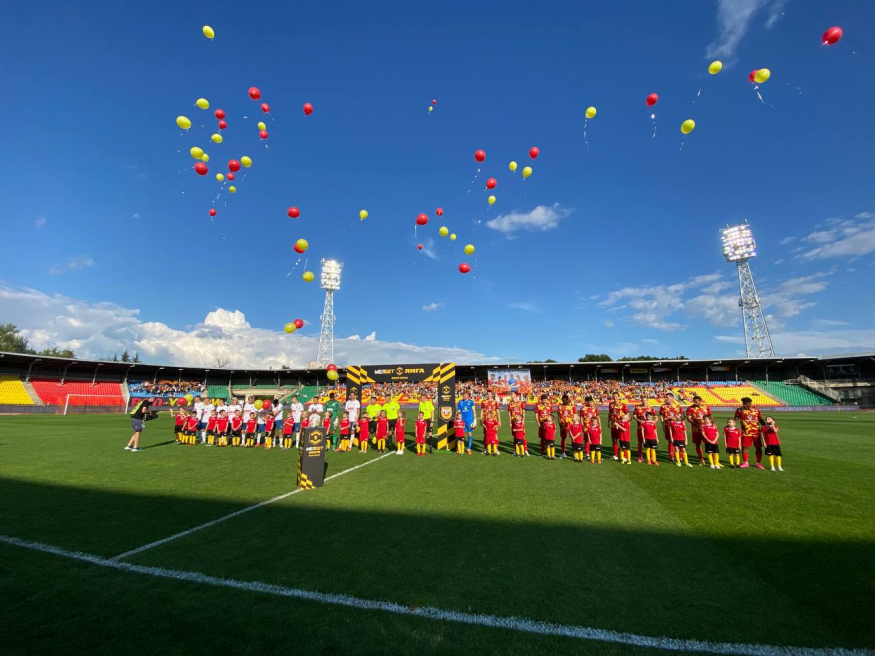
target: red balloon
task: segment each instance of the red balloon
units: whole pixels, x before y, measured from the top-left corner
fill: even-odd
[[[439,215],[439,217],[443,215],[443,209],[439,207],[438,207],[435,212],[438,217]]]
[[[460,273],[466,274],[466,273],[470,272],[471,268],[467,263],[462,263],[459,265],[459,269]]]
[[[239,161],[235,159],[231,159],[228,164],[228,167],[230,171],[235,172],[239,171],[241,167],[241,165]]]
[[[489,178],[486,182],[486,188],[489,189],[493,189],[497,186],[497,182],[495,178]]]
[[[270,409],[272,404],[270,400],[264,398],[263,402],[263,406],[262,406],[264,410],[268,410]]]
[[[314,109],[312,104],[308,102],[309,103],[304,103],[303,108],[304,113],[308,116],[312,114]]]
[[[268,137],[269,136],[267,131],[265,130],[261,130],[259,133],[260,138],[263,140],[267,139]]]
[[[422,244],[417,244],[417,248],[418,250],[422,250],[423,248]]]
[[[217,211],[215,208],[211,208],[209,211],[210,216],[215,216],[217,215]]]
[[[256,100],[260,99],[261,95],[261,94],[260,90],[256,87],[251,87],[248,91],[249,96],[254,100]]]
[[[332,364],[327,365],[326,370],[331,371],[337,371],[337,365],[332,363]]]
[[[828,45],[830,46],[836,43],[842,38],[843,32],[841,28],[837,26],[834,26],[825,31],[822,37],[822,45]]]
[[[196,172],[200,175],[206,175],[208,171],[208,168],[206,164],[202,162],[197,162],[194,167]]]
[[[486,155],[486,154],[484,150],[476,150],[474,156],[476,161],[481,162],[485,161]]]
[[[266,103],[262,103],[261,108],[262,112],[267,113],[271,112],[270,111],[270,105]]]
[[[755,79],[756,73],[757,75],[758,70],[754,70],[750,72],[749,77],[749,81],[752,83],[756,83]]]
[[[417,218],[416,221],[417,225],[423,226],[427,224],[428,222],[428,217],[425,213],[421,213]]]
[[[184,397],[181,397],[177,399],[177,404],[178,406],[182,406],[186,405],[187,401],[188,400]]]
[[[226,116],[225,111],[221,109],[216,109],[214,113],[215,117],[218,119],[224,119]]]
[[[302,249],[296,243],[293,245],[293,249],[296,253],[300,254],[302,254],[306,251],[303,249]]]
[[[530,158],[534,160],[535,159],[539,156],[539,152],[540,152],[538,147],[531,147],[529,153]]]
[[[219,129],[222,130],[226,128],[227,126],[227,122],[224,120],[220,120],[218,124]]]
[[[294,326],[295,324],[296,329],[301,329],[304,325],[304,321],[299,318],[293,321]]]
[[[658,96],[656,93],[652,93],[647,96],[646,101],[647,106],[651,107],[658,103]]]
[[[296,206],[295,208],[294,206],[289,208],[287,213],[290,218],[297,219],[300,215],[300,211]]]
[[[434,99],[430,102],[432,102],[432,105],[436,105],[437,101],[438,100]]]
[[[235,178],[234,173],[230,173],[226,176],[228,180],[233,181]]]

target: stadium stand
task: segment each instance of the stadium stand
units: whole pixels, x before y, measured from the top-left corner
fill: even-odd
[[[0,404],[19,405],[34,405],[34,402],[28,394],[21,380],[18,376],[4,375],[0,375]]]
[[[832,405],[833,403],[830,399],[799,385],[791,385],[781,382],[757,380],[752,382],[772,396],[781,400],[781,405],[800,406],[809,406]]]
[[[690,386],[682,388],[675,388],[675,392],[682,391],[685,397],[691,398],[695,395],[701,396],[705,404],[711,406],[741,406],[740,398],[750,397],[755,405],[764,407],[785,405],[782,401],[775,399],[764,390],[749,384],[726,386],[711,385],[704,385]]]
[[[229,398],[229,390],[227,384],[216,384],[208,383],[207,388],[206,396],[212,399],[215,398]]]
[[[40,399],[47,405],[65,405],[68,395],[80,395],[70,398],[70,405],[87,405],[124,406],[126,403],[121,391],[120,383],[99,382],[95,384],[83,381],[68,381],[63,384],[57,379],[32,379],[31,382]],[[99,399],[90,399],[86,396],[99,396]]]

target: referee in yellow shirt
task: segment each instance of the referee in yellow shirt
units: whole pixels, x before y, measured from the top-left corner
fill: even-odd
[[[377,419],[383,408],[378,401],[379,400],[373,387],[370,392],[369,401],[367,407],[367,413],[370,419],[369,428],[371,438],[375,438],[377,423]]]
[[[397,400],[397,398],[392,398],[390,395],[387,402],[383,404],[382,408],[386,413],[388,421],[388,425],[390,434],[394,435],[395,428],[400,409],[400,405]]]
[[[420,401],[418,411],[423,414],[423,418],[426,422],[428,438],[428,452],[432,454],[433,423],[434,409],[434,405],[430,399],[423,393],[420,397]]]

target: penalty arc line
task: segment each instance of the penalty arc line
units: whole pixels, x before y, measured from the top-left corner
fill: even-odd
[[[302,491],[299,487],[289,492],[241,509],[237,511],[167,537],[117,555],[108,560],[117,561],[143,552],[197,532],[246,513],[287,498]],[[326,478],[325,482],[329,481],[378,461],[390,455],[394,455],[394,451],[378,457],[332,475]]]
[[[492,628],[511,630],[529,634],[564,637],[588,641],[618,644],[680,652],[695,652],[736,656],[872,656],[875,651],[866,649],[800,647],[718,642],[642,635],[570,625],[563,625],[509,616],[499,616],[452,611],[431,607],[411,607],[396,603],[359,598],[348,595],[325,593],[260,582],[251,582],[220,578],[197,572],[139,565],[74,551],[8,536],[0,535],[0,543],[54,555],[114,570],[155,577],[252,592],[365,610],[380,611],[401,615]]]

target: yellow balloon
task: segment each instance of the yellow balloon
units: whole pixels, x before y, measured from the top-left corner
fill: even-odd
[[[229,192],[232,193],[236,193],[237,190],[235,185],[234,187],[233,185],[229,187]]]
[[[202,29],[203,33],[205,37],[212,40],[215,36],[215,33],[212,27],[205,25]]]
[[[686,135],[692,132],[696,126],[695,121],[691,119],[686,119],[681,125],[681,132]]]
[[[199,147],[191,147],[190,152],[192,158],[200,160],[204,156],[204,151]]]
[[[284,329],[284,331],[288,334],[295,332],[296,328],[295,324],[290,322],[290,323],[285,324]]]
[[[586,118],[591,119],[595,117],[597,112],[596,108],[593,106],[591,106],[586,109]]]
[[[257,126],[259,130],[266,130],[266,124],[263,122],[258,122]]]
[[[191,120],[184,116],[178,116],[176,120],[177,125],[182,129],[187,130],[191,127]]]
[[[509,164],[509,169],[511,172],[515,172],[518,166],[516,161],[511,161]]]
[[[440,236],[445,237],[449,234],[449,231],[447,227],[443,226],[439,228],[439,232]]]
[[[254,401],[253,406],[258,410],[262,409],[263,405],[263,401],[261,399],[257,399],[259,400]]]
[[[367,211],[367,210],[362,209],[359,213],[360,219],[364,220],[369,217],[367,216],[369,215]]]
[[[429,106],[427,111],[431,113],[433,110],[434,109],[433,106]]]
[[[224,175],[221,173],[217,173],[216,176],[217,181],[221,182],[222,181],[224,180]]]
[[[252,163],[252,162],[251,158],[247,156],[243,156],[240,161],[243,166],[249,168],[247,167],[251,167]]]
[[[211,140],[215,143],[222,143],[223,139],[222,135],[217,133],[216,133],[211,136]]]
[[[492,205],[496,202],[496,198],[494,195],[490,195],[488,198],[488,203],[490,206]]]
[[[464,252],[468,255],[472,255],[475,251],[475,247],[471,244],[467,244],[464,248]]]
[[[755,81],[760,84],[766,82],[770,77],[770,70],[766,68],[758,69],[754,77]]]
[[[451,241],[455,241],[457,239],[457,235],[455,233],[451,233],[450,235],[450,239]]]
[[[326,375],[329,380],[334,381],[338,380],[339,376],[338,372],[335,370],[329,370]]]
[[[296,241],[296,245],[298,249],[304,251],[308,248],[309,245],[306,239],[301,238]]]
[[[315,278],[313,272],[307,271],[303,273],[302,278],[305,282],[312,282]]]
[[[196,102],[197,107],[204,110],[209,109],[209,103],[207,99],[203,98],[199,98]]]
[[[531,175],[533,171],[531,167],[527,166],[523,169],[522,174],[523,178],[527,178]]]
[[[723,65],[721,61],[715,60],[710,64],[708,68],[708,72],[713,75],[719,73],[722,69]]]
[[[205,163],[209,161],[209,159],[210,159],[208,154],[204,153],[205,154],[201,157],[201,161],[202,161]]]

